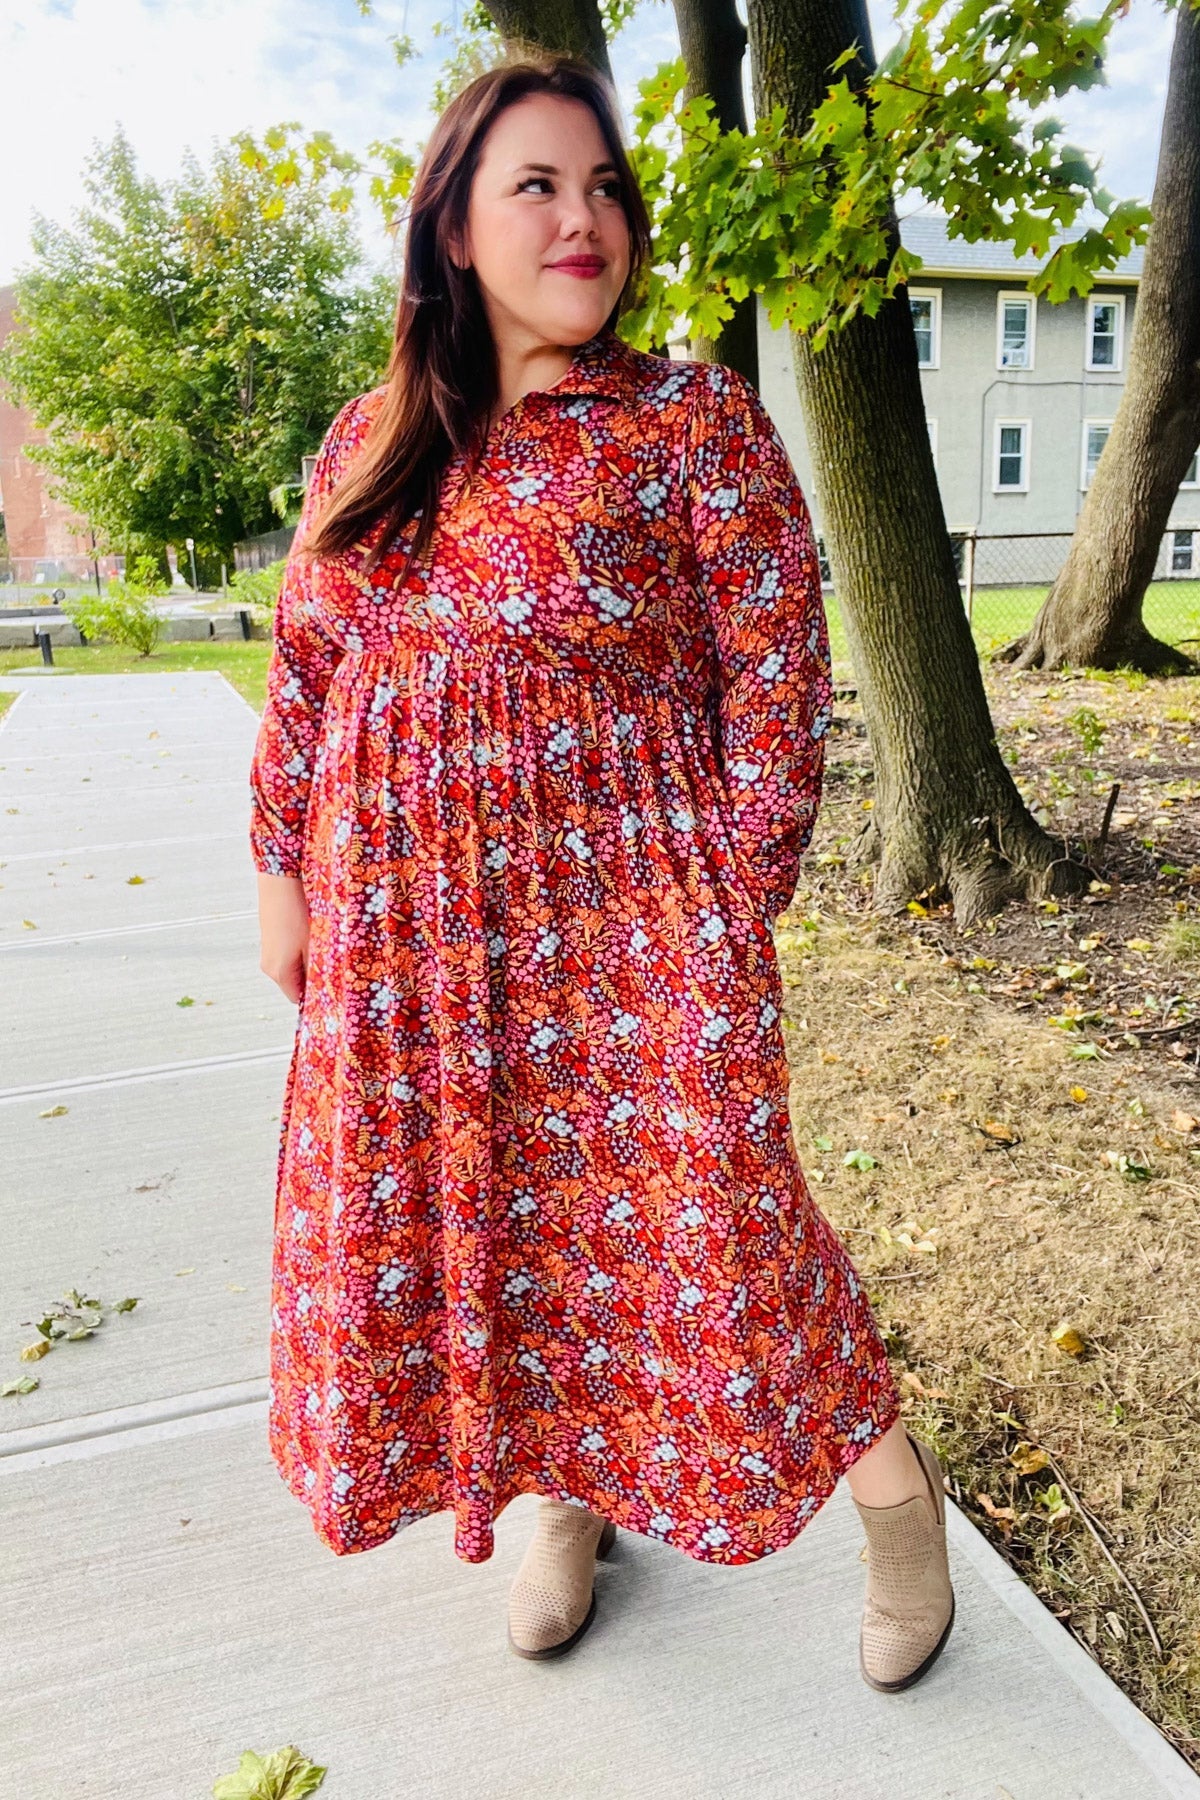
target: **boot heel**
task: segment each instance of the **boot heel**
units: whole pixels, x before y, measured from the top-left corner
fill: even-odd
[[[610,1520],[605,1523],[597,1547],[596,1554],[598,1558],[605,1558],[614,1545],[617,1529],[614,1522]]]

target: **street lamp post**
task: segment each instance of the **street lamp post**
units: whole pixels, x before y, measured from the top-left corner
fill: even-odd
[[[193,591],[198,591],[198,585],[196,565],[194,539],[190,537],[186,537],[185,542],[189,555],[192,577],[192,583]]]

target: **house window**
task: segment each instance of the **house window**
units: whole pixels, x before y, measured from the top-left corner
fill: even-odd
[[[926,417],[926,424],[931,452],[936,472],[937,466],[937,419]]]
[[[1193,454],[1184,477],[1180,485],[1186,488],[1194,488],[1200,485],[1200,477],[1198,477],[1198,463],[1200,463],[1200,449]]]
[[[1001,369],[1033,369],[1035,302],[1032,296],[1001,292],[998,296],[998,321],[997,367]]]
[[[1086,420],[1083,427],[1083,462],[1080,485],[1085,490],[1090,486],[1100,457],[1111,430],[1111,421]]]
[[[1113,371],[1121,369],[1124,303],[1123,295],[1099,299],[1089,299],[1087,307],[1087,342],[1086,369],[1098,371]]]
[[[1173,573],[1191,573],[1194,569],[1194,544],[1195,532],[1191,529],[1176,529],[1171,534],[1171,568]]]
[[[932,369],[940,366],[940,290],[910,290],[909,297],[920,367]]]
[[[1029,420],[997,420],[995,431],[995,459],[993,485],[996,492],[1028,491],[1028,468]]]

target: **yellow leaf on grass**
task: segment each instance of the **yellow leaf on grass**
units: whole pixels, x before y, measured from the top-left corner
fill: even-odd
[[[1080,1356],[1085,1352],[1086,1342],[1080,1331],[1074,1326],[1065,1323],[1058,1326],[1052,1334],[1052,1339],[1059,1349],[1072,1356]]]
[[[1045,1450],[1026,1442],[1021,1442],[1010,1454],[1010,1460],[1021,1475],[1032,1475],[1050,1466],[1050,1458]]]
[[[1088,1097],[1088,1091],[1082,1087],[1078,1086],[1073,1086],[1070,1090],[1070,1098],[1077,1103],[1082,1103],[1086,1101]]]
[[[1020,1137],[1013,1129],[996,1120],[988,1119],[977,1127],[988,1137],[1005,1146],[1013,1146],[1020,1142]]]
[[[1181,1133],[1191,1133],[1200,1128],[1200,1121],[1196,1117],[1178,1109],[1172,1113],[1171,1123],[1172,1129]]]

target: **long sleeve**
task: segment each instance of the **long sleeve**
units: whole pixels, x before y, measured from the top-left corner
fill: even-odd
[[[685,492],[696,561],[696,579],[714,631],[716,651],[718,748],[736,836],[772,917],[787,908],[795,891],[801,857],[813,833],[822,790],[826,736],[833,713],[829,638],[809,508],[782,440],[752,384],[739,371],[709,363],[694,382],[686,448]]]
[[[327,690],[344,649],[323,628],[313,602],[310,565],[294,553],[289,557],[275,610],[272,647],[266,681],[266,697],[250,768],[251,817],[249,835],[253,864],[260,873],[300,876],[306,813],[322,709]],[[342,408],[328,429],[315,463],[295,539],[297,544],[342,471],[353,446],[358,399]]]

